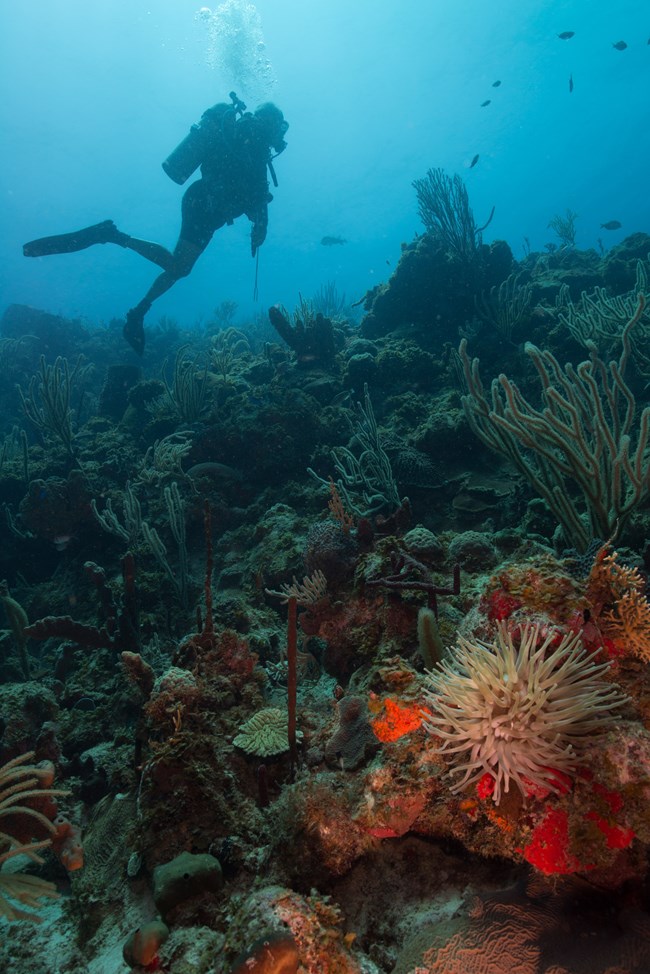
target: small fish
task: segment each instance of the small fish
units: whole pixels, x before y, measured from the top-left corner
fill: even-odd
[[[560,39],[565,40],[571,39],[574,35],[575,37],[575,32],[573,31],[563,31],[556,36]]]
[[[57,551],[63,551],[67,549],[74,539],[74,535],[70,534],[62,534],[55,536],[52,540],[54,546]]]
[[[628,46],[626,42],[622,40],[612,44],[612,47],[619,51],[621,51],[625,50]]]
[[[352,395],[355,390],[344,390],[333,397],[333,398],[330,402],[330,407],[349,407],[352,403]]]
[[[570,75],[569,80],[569,92],[572,93],[574,89],[574,84],[573,80],[572,75]]]
[[[477,163],[479,159],[479,154],[476,154],[473,158],[468,168],[470,169],[474,167]]]
[[[322,246],[328,246],[343,245],[347,243],[346,239],[339,236],[324,236],[320,242]]]
[[[480,107],[485,107],[491,104],[491,99],[488,99],[481,103]]]
[[[495,88],[499,87],[501,85],[501,81],[500,80],[496,80],[496,81],[492,83],[492,87]],[[650,40],[648,42],[650,45]]]
[[[544,320],[552,316],[549,311],[541,305],[537,305],[530,313],[531,316],[535,318]]]
[[[215,482],[227,485],[237,483],[243,481],[243,475],[237,470],[223,463],[215,461],[203,461],[194,465],[185,471],[185,475],[192,479],[198,479],[203,477],[210,478]],[[248,402],[251,402],[251,397],[248,397]]]
[[[612,220],[605,223],[601,224],[601,228],[612,231],[622,228],[622,223],[616,220]]]

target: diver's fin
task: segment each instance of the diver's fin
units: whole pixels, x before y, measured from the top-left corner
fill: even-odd
[[[123,336],[138,355],[142,356],[145,348],[144,315],[137,307],[127,312],[125,324],[123,330]]]
[[[113,243],[125,246],[130,236],[119,231],[112,220],[106,220],[98,224],[68,233],[40,238],[26,243],[23,247],[23,254],[27,257],[36,257],[73,252],[85,249],[96,244]]]

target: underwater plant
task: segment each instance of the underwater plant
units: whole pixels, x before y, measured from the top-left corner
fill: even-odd
[[[401,503],[397,484],[394,477],[389,457],[383,447],[367,384],[364,387],[364,403],[356,403],[355,422],[348,417],[353,441],[357,447],[357,453],[346,447],[336,447],[330,450],[338,476],[335,486],[348,511],[359,517],[368,517],[382,510],[395,511]],[[330,485],[333,478],[323,479],[311,467],[307,471],[317,482],[331,490]]]
[[[60,440],[71,460],[75,458],[73,443],[75,434],[73,427],[73,414],[71,402],[75,380],[79,375],[83,356],[79,356],[71,371],[67,358],[58,356],[53,366],[47,364],[44,355],[40,355],[39,374],[31,376],[27,393],[18,387],[23,411],[45,442],[49,436]]]
[[[645,295],[639,294],[636,310],[621,334],[622,350],[618,361],[604,362],[592,346],[589,360],[563,369],[553,354],[527,342],[525,348],[538,374],[542,390],[542,406],[538,410],[523,395],[516,384],[504,374],[493,380],[488,401],[478,370],[478,359],[470,360],[464,338],[459,349],[467,392],[462,401],[468,423],[483,443],[512,462],[544,500],[560,524],[566,540],[583,553],[593,538],[609,538],[624,527],[632,514],[650,496],[650,463],[646,454],[650,435],[650,407],[645,407],[636,423],[636,398],[624,378],[631,351],[630,333],[640,320],[646,305]],[[579,488],[582,504],[572,495],[571,482]]]
[[[547,226],[555,231],[561,242],[562,246],[571,248],[575,246],[576,230],[575,224],[578,214],[567,208],[566,213],[564,217],[558,214],[553,217]]]
[[[481,234],[491,220],[492,213],[484,227],[477,227],[473,213],[469,203],[467,188],[459,175],[449,176],[440,168],[427,170],[425,178],[414,180],[412,184],[416,191],[419,215],[428,233],[442,241],[451,255],[464,264],[472,264],[478,257],[482,241]]]
[[[482,322],[493,328],[496,333],[508,341],[512,341],[512,334],[515,328],[524,321],[529,312],[532,301],[533,290],[530,282],[519,284],[520,276],[513,272],[498,286],[494,286],[487,292],[481,292],[480,296],[475,296],[475,304],[478,315]]]
[[[335,318],[343,316],[346,306],[346,295],[338,290],[336,282],[329,280],[318,289],[314,294],[311,300],[311,305],[316,313],[320,312],[324,317]]]
[[[639,259],[636,264],[636,279],[634,287],[622,294],[610,295],[606,288],[597,285],[591,293],[584,289],[576,303],[571,300],[569,285],[563,283],[556,298],[556,312],[558,320],[582,346],[590,350],[593,344],[600,349],[612,347],[621,342],[628,321],[635,315],[640,294],[648,294],[648,275],[643,260]],[[628,334],[635,367],[646,379],[650,375],[650,359],[648,352],[650,325],[650,309],[646,307],[639,320],[639,325]]]
[[[163,365],[161,373],[168,399],[173,408],[183,423],[192,423],[198,421],[207,406],[206,402],[208,366],[205,362],[200,369],[200,354],[192,357],[187,354],[187,345],[179,347],[176,355],[171,383],[167,380],[166,373],[167,360]]]

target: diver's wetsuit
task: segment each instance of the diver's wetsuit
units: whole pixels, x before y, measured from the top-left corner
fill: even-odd
[[[271,199],[267,177],[269,147],[254,116],[246,115],[236,123],[232,138],[226,147],[219,143],[216,151],[208,156],[201,165],[201,179],[190,185],[184,195],[182,203],[182,225],[179,239],[192,244],[203,252],[215,231],[225,224],[229,224],[245,213],[253,223],[265,228],[268,220],[267,204]]]
[[[80,250],[99,243],[114,243],[137,252],[163,269],[141,301],[127,313],[123,336],[140,355],[144,350],[144,317],[154,301],[173,286],[176,281],[190,273],[196,261],[206,248],[216,230],[245,214],[252,221],[251,246],[253,255],[265,240],[268,218],[268,203],[271,199],[267,176],[267,164],[270,159],[269,140],[263,125],[255,115],[246,114],[235,122],[231,136],[225,143],[222,138],[209,143],[201,168],[201,177],[189,186],[182,199],[182,224],[177,244],[172,252],[158,244],[132,237],[118,230],[111,220],[72,233],[38,239],[24,245],[24,256],[36,256]]]

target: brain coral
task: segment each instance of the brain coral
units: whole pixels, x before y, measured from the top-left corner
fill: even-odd
[[[234,744],[248,753],[261,757],[271,756],[285,752],[289,749],[288,736],[288,712],[275,708],[266,708],[257,712],[241,726],[240,732],[234,739]],[[302,737],[301,732],[297,732],[297,738]]]

